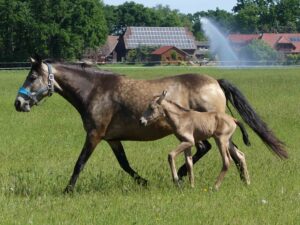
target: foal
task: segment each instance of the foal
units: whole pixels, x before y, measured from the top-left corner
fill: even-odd
[[[191,148],[193,146],[199,141],[205,140],[211,137],[213,137],[219,149],[222,158],[223,166],[215,184],[215,188],[218,189],[222,182],[230,164],[231,156],[230,158],[229,150],[236,151],[236,146],[232,143],[231,138],[235,130],[237,124],[240,128],[243,136],[243,140],[246,145],[250,145],[247,132],[241,123],[232,117],[224,113],[212,112],[200,112],[186,109],[171,101],[166,100],[165,97],[168,91],[164,91],[160,96],[155,98],[149,105],[147,110],[143,114],[140,120],[142,124],[146,126],[160,118],[165,117],[172,129],[175,135],[179,140],[181,142],[178,147],[169,153],[168,159],[172,174],[173,180],[177,185],[179,180],[175,164],[175,159],[180,153],[184,151],[185,155],[186,164],[188,171],[190,183],[193,188],[194,186],[194,181],[193,166]],[[246,182],[250,184],[247,170],[246,172]]]

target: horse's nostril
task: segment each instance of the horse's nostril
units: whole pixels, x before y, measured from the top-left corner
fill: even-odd
[[[19,112],[21,105],[21,101],[20,100],[16,100],[15,102],[15,106],[16,110],[18,110]]]

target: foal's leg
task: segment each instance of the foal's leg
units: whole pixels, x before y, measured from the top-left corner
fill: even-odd
[[[225,138],[219,138],[215,140],[218,146],[222,159],[223,165],[220,173],[215,183],[215,189],[218,190],[224,178],[226,173],[227,173],[230,163],[229,145],[229,139]]]
[[[123,147],[121,142],[119,141],[108,141],[108,142],[114,153],[119,163],[123,170],[127,172],[130,176],[134,178],[135,181],[139,184],[143,185],[147,185],[147,180],[139,176],[138,173],[133,170],[130,166],[128,161]]]
[[[96,132],[91,132],[88,134],[87,134],[85,143],[77,161],[74,168],[73,173],[67,186],[64,191],[65,193],[72,192],[76,183],[78,177],[80,173],[83,169],[87,161],[91,155],[93,151],[101,139],[97,132],[95,131]]]
[[[241,152],[233,142],[230,142],[229,149],[231,155],[239,171],[242,182],[243,180],[248,186],[250,183],[250,179],[247,167],[245,156],[243,152]]]
[[[193,160],[193,164],[194,164],[208,152],[211,148],[211,144],[206,140],[202,141],[201,141],[197,143],[196,142],[196,147],[197,151],[196,152],[193,156],[192,158]],[[186,165],[182,165],[178,171],[179,180],[180,179],[182,179],[182,177],[187,175],[187,169]]]
[[[194,187],[194,179],[193,166],[192,153],[191,148],[184,150],[186,165],[189,176],[190,184],[193,189]]]
[[[174,183],[178,184],[179,179],[178,176],[175,163],[175,160],[178,154],[179,154],[185,150],[190,148],[194,145],[190,142],[181,142],[177,148],[168,154],[168,160],[170,167]]]

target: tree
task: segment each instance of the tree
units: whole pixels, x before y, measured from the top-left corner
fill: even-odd
[[[195,36],[197,40],[206,40],[206,37],[205,37],[201,27],[200,18],[204,17],[208,18],[213,21],[217,24],[219,25],[219,29],[224,33],[228,33],[232,30],[232,26],[234,19],[233,15],[225,10],[221,10],[217,8],[216,10],[212,10],[197,12],[192,15],[188,13],[188,17],[191,21],[193,25],[192,28],[193,33]]]
[[[64,58],[69,59],[80,58],[86,48],[96,48],[106,40],[107,30],[106,23],[103,11],[103,5],[101,1],[95,0],[46,0],[42,1],[36,0],[0,0],[0,15],[2,19],[0,22],[0,56],[1,60],[11,61],[20,60],[25,60],[36,51],[45,57],[58,58]]]
[[[241,49],[239,53],[240,58],[244,60],[245,61],[256,64],[271,64],[279,61],[282,60],[283,56],[278,52],[265,43],[263,40],[253,40],[250,44]]]
[[[191,23],[187,16],[181,13],[177,10],[171,10],[168,6],[158,5],[152,8],[145,7],[141,4],[138,4],[134,2],[125,2],[124,4],[117,6],[113,6],[105,5],[105,15],[109,25],[109,34],[122,35],[128,26],[156,26],[160,27],[182,26],[191,28]]]
[[[0,60],[5,61],[17,61],[22,60],[27,56],[27,51],[30,47],[28,43],[32,34],[30,27],[30,23],[32,22],[29,8],[29,4],[25,1],[13,0],[0,0],[0,54]]]
[[[233,10],[235,13],[235,31],[244,33],[263,32],[300,32],[299,26],[300,24],[299,20],[300,16],[300,0],[237,0],[237,3]]]

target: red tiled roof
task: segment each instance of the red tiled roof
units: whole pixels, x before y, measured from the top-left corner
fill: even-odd
[[[175,47],[173,46],[163,46],[159,48],[152,52],[151,54],[158,55],[160,55],[164,53],[173,48]]]
[[[233,42],[249,42],[253,40],[253,39],[257,39],[261,36],[258,34],[230,34],[228,37],[229,40]]]
[[[151,54],[156,55],[161,55],[168,51],[172,49],[175,49],[185,55],[188,55],[188,53],[185,53],[187,52],[181,50],[174,46],[163,46],[159,48],[152,52]]]
[[[234,43],[245,43],[250,42],[255,39],[260,39],[264,41],[266,43],[273,48],[276,48],[277,43],[284,44],[291,44],[295,47],[290,51],[293,53],[300,53],[300,33],[265,33],[260,35],[258,34],[230,34],[228,37],[229,41],[233,42]]]
[[[277,43],[290,43],[294,45],[296,47],[290,52],[295,53],[300,53],[300,38],[300,33],[276,33],[278,34],[272,33],[266,33],[262,35],[261,39],[263,40],[272,47],[275,48]],[[299,40],[299,41],[293,41],[293,38],[298,38]]]

